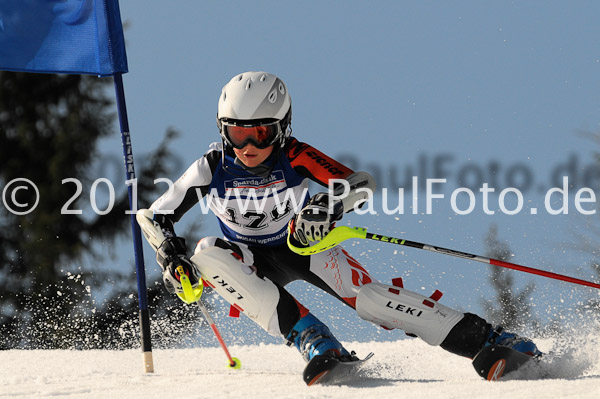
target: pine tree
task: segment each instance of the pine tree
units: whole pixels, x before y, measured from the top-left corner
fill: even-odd
[[[500,324],[507,329],[520,329],[526,324],[530,325],[534,322],[531,319],[531,306],[529,303],[529,298],[535,288],[535,284],[529,283],[519,292],[515,286],[514,275],[514,271],[494,266],[490,266],[490,281],[495,293],[495,298],[484,300],[482,304],[487,318],[490,322]],[[487,246],[485,256],[504,261],[511,261],[511,251],[507,243],[498,239],[497,227],[492,224],[485,242]]]
[[[100,177],[92,175],[92,166],[99,156],[97,147],[99,139],[111,134],[119,134],[115,127],[116,108],[111,98],[112,79],[78,75],[49,75],[0,72],[0,184],[3,188],[16,179],[27,179],[35,183],[39,191],[39,204],[32,213],[21,215],[15,214],[1,204],[0,214],[0,348],[48,348],[82,346],[94,339],[85,336],[117,328],[128,319],[135,319],[135,307],[122,314],[132,303],[124,304],[134,291],[134,267],[117,272],[92,266],[107,259],[105,247],[97,244],[110,244],[123,237],[130,242],[130,216],[125,213],[129,206],[125,184],[118,190],[112,211],[105,215],[85,211],[81,214],[64,214],[64,208],[77,192],[74,184],[63,184],[64,179],[75,178],[89,191],[93,181]],[[155,178],[172,176],[174,172],[169,166],[174,158],[168,145],[177,133],[168,130],[164,140],[150,156],[146,167],[138,170],[138,197],[141,204],[150,204],[164,187],[153,183]],[[96,304],[90,294],[90,286],[97,290],[107,283],[116,285],[104,308]],[[33,190],[18,190],[14,197],[17,203],[32,203],[36,200]],[[90,197],[82,193],[67,209],[89,209]],[[90,324],[96,327],[96,332],[85,331]],[[68,265],[86,265],[69,271]],[[156,292],[155,297],[160,300],[161,294]]]

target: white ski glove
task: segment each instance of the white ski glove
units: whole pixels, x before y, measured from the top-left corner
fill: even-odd
[[[330,208],[330,196],[326,193],[318,193],[310,199],[306,206],[295,217],[292,221],[291,230],[293,237],[303,245],[307,246],[311,242],[322,240],[330,231],[333,227],[336,221],[341,219],[343,214],[343,203],[339,200],[333,200],[331,211]]]

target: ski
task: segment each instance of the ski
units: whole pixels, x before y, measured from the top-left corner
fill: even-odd
[[[303,379],[308,386],[319,384],[342,384],[356,376],[356,371],[362,366],[364,362],[370,359],[375,354],[369,353],[365,358],[352,361],[342,361],[333,357],[325,355],[318,355],[309,361],[304,370],[303,375]]]
[[[482,349],[474,358],[472,362],[473,366],[479,375],[489,381],[498,381],[505,375],[520,368],[525,364],[534,358],[527,354],[515,350],[505,346],[491,345]]]

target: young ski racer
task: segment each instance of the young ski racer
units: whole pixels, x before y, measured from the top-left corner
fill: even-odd
[[[289,223],[292,238],[297,245],[308,245],[323,238],[344,215],[368,199],[363,188],[375,189],[375,183],[369,173],[353,171],[309,145],[291,136],[291,99],[284,82],[274,75],[263,72],[246,72],[236,76],[224,86],[218,104],[217,123],[221,136],[221,143],[216,143],[175,182],[173,188],[164,194],[148,209],[139,210],[137,217],[146,238],[156,252],[166,288],[172,293],[183,292],[176,266],[181,265],[195,287],[201,279],[239,311],[244,313],[270,334],[281,337],[298,349],[306,361],[319,354],[350,362],[358,359],[335,338],[327,326],[294,298],[284,287],[294,280],[304,280],[320,288],[356,310],[360,317],[389,329],[397,328],[430,344],[472,359],[483,347],[493,344],[509,347],[535,357],[542,356],[535,344],[529,340],[495,327],[479,316],[454,310],[432,299],[396,286],[382,284],[340,246],[309,256],[301,256],[291,251],[286,244]],[[219,220],[224,238],[206,236],[196,246],[192,264],[183,238],[176,235],[173,225],[204,196]],[[331,179],[345,180],[350,190],[343,196],[339,195],[344,184],[311,197],[307,192],[308,178],[327,188]]]

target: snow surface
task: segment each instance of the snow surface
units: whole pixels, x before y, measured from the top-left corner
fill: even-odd
[[[345,385],[306,387],[301,377],[304,363],[295,349],[283,345],[267,344],[244,346],[229,346],[232,354],[243,362],[240,370],[228,370],[225,356],[220,347],[160,350],[153,350],[155,373],[145,374],[142,370],[142,356],[139,350],[110,351],[106,350],[71,351],[67,350],[20,350],[0,351],[0,398],[117,398],[138,399],[161,398],[259,398],[263,399],[310,398],[458,398],[596,398],[600,396],[600,356],[598,334],[589,334],[576,340],[572,349],[565,349],[564,342],[549,340],[538,341],[538,346],[547,353],[557,352],[547,356],[542,369],[546,379],[535,379],[541,370],[527,370],[510,380],[493,383],[482,380],[474,371],[468,359],[453,355],[437,347],[431,347],[417,339],[405,339],[394,342],[346,342],[345,346],[356,351],[361,357],[372,351],[376,354],[365,366],[353,383]]]

